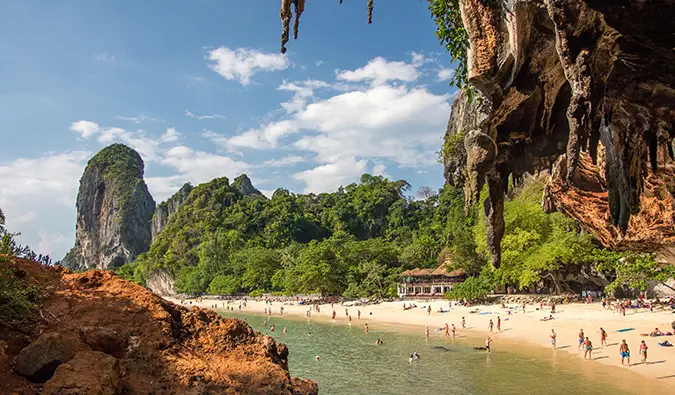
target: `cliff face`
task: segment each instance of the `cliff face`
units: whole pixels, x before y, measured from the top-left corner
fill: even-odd
[[[179,207],[187,198],[190,193],[194,188],[189,182],[183,185],[175,194],[165,201],[159,204],[152,218],[151,238],[154,243],[157,236],[164,228],[172,216],[177,212]]]
[[[151,220],[155,207],[155,203],[143,180],[144,164],[138,153],[132,149],[122,144],[114,144],[103,149],[90,160],[81,179],[77,200],[76,242],[73,248],[62,261],[65,266],[77,270],[95,268],[107,268],[114,269],[132,261],[139,254],[148,250],[151,239]]]
[[[647,222],[630,219],[645,209],[643,202],[652,185],[667,185],[664,169],[673,159],[675,107],[675,59],[672,17],[675,13],[675,1],[607,0],[460,0],[463,21],[468,33],[471,48],[468,53],[469,79],[490,102],[490,114],[478,129],[466,134],[464,141],[467,158],[467,188],[468,204],[476,204],[483,184],[488,183],[489,197],[484,204],[488,223],[488,242],[494,265],[499,265],[501,253],[500,244],[504,230],[503,212],[505,192],[511,175],[517,181],[523,173],[551,169],[560,156],[565,163],[564,172],[559,172],[557,196],[572,196],[579,191],[594,192],[598,186],[588,182],[583,169],[585,151],[591,164],[596,164],[601,140],[605,161],[598,173],[604,172],[607,222],[590,224],[591,219],[581,215],[584,205],[564,211],[577,218],[588,228],[596,228],[600,240],[610,247],[629,232],[637,234],[648,228],[656,231],[653,241],[664,244],[671,243],[666,226],[651,227]],[[560,203],[557,207],[573,206]]]
[[[265,197],[258,189],[254,187],[250,179],[246,174],[242,174],[233,180],[232,187],[238,190],[242,195],[247,196],[256,196]]]
[[[223,394],[317,395],[317,384],[290,377],[288,370],[288,348],[270,337],[253,331],[244,321],[223,318],[213,312],[196,308],[188,309],[166,301],[140,286],[122,279],[111,272],[94,270],[82,273],[71,273],[59,267],[53,268],[22,260],[0,260],[0,271],[14,275],[28,286],[36,286],[45,292],[40,308],[13,325],[5,326],[6,321],[0,319],[0,393],[49,394]]]

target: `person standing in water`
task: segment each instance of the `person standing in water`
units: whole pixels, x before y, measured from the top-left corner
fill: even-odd
[[[550,339],[551,337],[551,343],[554,350],[556,349],[557,335],[554,330],[553,328],[551,331]]]
[[[429,332],[430,334],[429,327],[427,326],[425,326],[425,337],[428,338],[429,338]]]
[[[365,325],[365,334],[367,335],[369,331],[369,328],[367,322]]]
[[[488,324],[489,329],[489,333],[491,333],[492,335],[493,331],[494,324],[491,318],[489,321],[489,326]]]
[[[462,322],[461,322],[463,330],[464,329],[466,329],[466,326],[465,317],[462,317]]]
[[[287,332],[287,327],[284,327],[283,330],[283,334],[286,334]]]
[[[500,333],[501,331],[501,320],[500,316],[498,316],[497,321],[497,329]]]
[[[601,345],[607,346],[608,344],[606,338],[607,340],[607,334],[605,330],[601,327],[600,329],[601,341]]]
[[[449,337],[450,333],[449,332],[449,327],[448,323],[445,323],[445,336],[448,337]]]
[[[621,363],[624,365],[624,361],[627,360],[627,364],[630,365],[630,351],[628,346],[625,340],[622,340],[622,344],[620,346]]]
[[[352,318],[351,315],[348,315],[349,326],[350,325],[351,325]]]
[[[586,361],[586,357],[588,354],[588,359],[591,360],[592,360],[592,352],[593,346],[592,348],[592,343],[588,337],[585,337],[584,344],[584,358]]]
[[[488,337],[485,342],[485,347],[488,353],[491,353],[491,344],[492,340],[491,337],[488,336]]]
[[[335,321],[336,315],[335,309],[334,311],[333,309],[332,317],[332,321]]]
[[[267,319],[265,319],[264,322],[264,328],[267,328]]]
[[[454,340],[456,333],[456,329],[454,323],[452,325],[452,336]]]
[[[640,346],[639,353],[640,351],[641,361],[644,365],[645,364],[647,360],[647,350],[648,348],[644,340],[642,340]]]
[[[581,348],[584,343],[584,334],[583,329],[581,329],[578,335],[578,351],[582,349]]]

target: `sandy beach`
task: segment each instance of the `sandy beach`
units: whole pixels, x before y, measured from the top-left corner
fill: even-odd
[[[652,332],[657,327],[664,332],[672,331],[671,323],[675,318],[675,314],[665,310],[650,312],[646,309],[636,311],[629,309],[623,317],[615,311],[604,309],[600,303],[557,305],[554,321],[540,321],[550,315],[550,307],[545,306],[539,311],[539,305],[527,305],[524,314],[521,306],[507,305],[505,309],[498,305],[463,307],[450,307],[447,300],[407,300],[364,306],[354,306],[335,304],[336,322],[345,324],[349,323],[345,308],[352,317],[352,325],[364,326],[365,322],[373,329],[379,324],[394,324],[418,327],[420,336],[424,336],[424,326],[429,326],[432,336],[445,336],[445,331],[435,331],[447,324],[456,326],[457,336],[467,337],[481,346],[489,334],[493,338],[493,350],[498,350],[500,346],[511,348],[522,345],[543,347],[557,353],[569,353],[579,359],[579,363],[594,363],[617,367],[663,383],[664,387],[675,381],[675,347],[662,347],[657,344],[666,340],[675,343],[675,336],[647,337],[640,334]],[[282,303],[276,302],[270,306],[261,301],[248,301],[242,312],[254,314],[264,314],[266,308],[271,308],[273,316],[279,316]],[[578,334],[581,328],[593,343],[592,361],[583,361],[583,351],[578,351]],[[305,317],[310,306],[283,304],[285,317]],[[333,311],[330,304],[320,305],[320,313],[312,311],[311,320],[330,322]],[[192,304],[204,308],[211,308],[217,304],[217,310],[225,310],[226,302],[221,300],[204,299],[199,302],[192,300]],[[631,357],[629,366],[622,366],[618,345],[625,339],[630,349]],[[639,348],[643,339],[649,348],[647,364],[641,364]],[[551,329],[557,333],[557,350],[553,351],[550,339]],[[601,326],[607,333],[607,346],[601,346],[600,330]],[[415,303],[418,308],[403,310],[403,304]],[[494,323],[494,334],[490,334],[488,329],[490,318]],[[497,317],[501,317],[501,331],[497,331]],[[229,305],[238,310],[239,302],[233,302]],[[462,317],[466,318],[466,329],[462,329]],[[430,304],[433,310],[428,314],[426,308]],[[357,310],[361,310],[361,320],[357,318]],[[616,332],[626,328],[634,328],[625,332]],[[441,307],[447,312],[438,312]],[[168,299],[175,303],[180,300]]]

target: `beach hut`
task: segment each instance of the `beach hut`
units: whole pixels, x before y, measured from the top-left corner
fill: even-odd
[[[399,275],[398,294],[400,298],[411,297],[440,297],[451,289],[455,285],[464,281],[467,278],[465,272],[461,270],[447,271],[447,265],[441,264],[437,269],[425,269],[417,268],[405,271]]]

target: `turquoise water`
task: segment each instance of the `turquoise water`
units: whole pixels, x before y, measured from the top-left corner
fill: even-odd
[[[618,370],[573,358],[561,352],[556,353],[538,348],[525,350],[504,350],[495,345],[492,354],[473,350],[472,346],[481,345],[482,339],[461,338],[454,341],[432,332],[432,337],[425,341],[423,330],[387,326],[371,323],[370,333],[366,336],[361,325],[348,326],[315,320],[268,318],[268,325],[276,324],[276,331],[271,333],[263,327],[264,316],[234,314],[223,314],[245,320],[255,329],[272,336],[289,347],[289,369],[292,376],[312,379],[318,383],[321,395],[358,395],[363,394],[402,395],[451,394],[474,395],[492,394],[507,395],[556,395],[560,394],[587,395],[611,394],[616,395],[659,393],[657,389],[650,389],[642,378],[638,388],[634,377],[628,386]],[[422,356],[418,362],[409,363],[408,358],[414,350]],[[385,343],[379,346],[374,343],[378,337]],[[284,325],[288,330],[287,334],[282,333]],[[433,347],[445,347],[448,351]],[[318,354],[321,360],[314,359]]]

